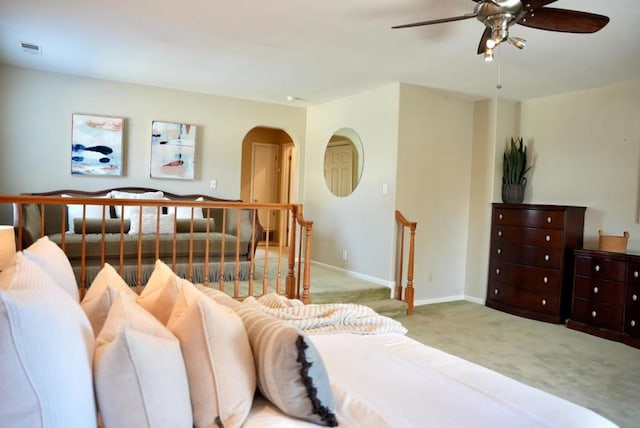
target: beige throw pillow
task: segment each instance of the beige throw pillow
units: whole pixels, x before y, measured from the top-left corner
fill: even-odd
[[[94,359],[94,371],[96,395],[99,409],[105,427],[132,428],[192,428],[192,414],[187,377],[179,342],[165,327],[143,308],[127,293],[111,288],[109,293],[113,302],[103,327],[96,340],[96,349]]]
[[[36,263],[51,276],[58,285],[74,299],[77,303],[79,299],[78,284],[73,269],[66,255],[58,245],[53,242],[46,236],[40,238],[28,248],[24,250],[24,255],[32,261]]]
[[[108,291],[109,287],[115,288],[121,290],[125,293],[129,294],[135,298],[138,295],[133,291],[129,287],[113,267],[106,262],[93,281],[82,301],[81,306],[87,315],[91,323],[95,337],[99,334],[102,327],[107,316],[112,303],[110,294]]]
[[[95,427],[97,422],[92,379],[92,357],[94,349],[94,340],[90,324],[78,304],[71,299],[38,264],[17,253],[15,267],[0,274],[0,325],[0,426],[15,428],[52,427]]]
[[[154,266],[154,269],[146,285],[137,300],[138,303],[153,315],[165,326],[168,322],[180,289],[184,280],[180,278],[172,271],[170,267],[160,260],[157,260]]]
[[[188,376],[193,412],[194,426],[198,428],[221,426],[232,428],[242,426],[251,408],[256,385],[256,377],[250,345],[242,321],[232,309],[217,303],[197,290],[194,285],[187,282],[182,285],[167,327],[179,338]]]

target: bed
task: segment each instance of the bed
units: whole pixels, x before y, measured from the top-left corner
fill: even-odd
[[[15,260],[0,273],[0,377],[4,382],[0,394],[0,426],[23,427],[247,427],[304,427],[319,426],[368,427],[610,427],[616,425],[592,411],[410,339],[401,324],[356,304],[307,305],[274,293],[237,301],[221,291],[193,283],[179,277],[159,259],[147,284],[138,296],[109,264],[105,264],[81,301],[71,266],[60,248],[45,237],[16,255]]]

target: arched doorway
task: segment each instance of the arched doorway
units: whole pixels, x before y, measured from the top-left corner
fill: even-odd
[[[264,203],[287,203],[291,202],[294,187],[295,147],[293,141],[289,135],[281,129],[259,126],[250,130],[243,139],[242,152],[241,189],[241,199],[245,201]],[[281,242],[286,245],[288,234],[288,222],[275,211],[269,212],[265,211],[259,211],[259,218],[262,225],[271,242]]]

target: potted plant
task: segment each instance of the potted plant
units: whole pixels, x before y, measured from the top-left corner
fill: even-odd
[[[531,166],[527,166],[527,150],[523,142],[522,136],[517,139],[511,138],[510,144],[505,151],[503,158],[502,198],[504,203],[522,203],[524,199],[525,188],[527,180],[525,176],[527,172],[531,169]]]

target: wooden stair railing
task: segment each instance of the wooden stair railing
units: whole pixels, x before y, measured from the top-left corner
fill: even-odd
[[[139,208],[150,207],[156,214],[156,228],[154,249],[149,249],[150,253],[142,252],[142,234],[138,234],[136,245],[135,287],[137,292],[141,292],[143,284],[141,280],[143,259],[151,257],[160,258],[160,237],[159,222],[160,212],[163,207],[170,213],[179,208],[191,208],[191,221],[189,231],[185,232],[189,253],[185,269],[185,278],[192,281],[196,262],[203,266],[204,273],[203,286],[216,287],[223,292],[227,287],[231,297],[241,300],[249,296],[259,296],[271,292],[302,300],[305,304],[310,303],[310,282],[311,239],[313,222],[304,218],[302,204],[264,204],[229,201],[201,201],[98,198],[83,196],[71,198],[55,196],[9,195],[0,195],[0,205],[12,205],[18,250],[23,249],[24,206],[31,204],[38,207],[41,214],[38,236],[31,237],[36,239],[47,234],[52,226],[45,222],[45,212],[55,208],[61,211],[59,245],[65,253],[68,246],[67,220],[64,208],[69,203],[82,206],[82,217],[81,232],[74,235],[79,238],[80,252],[77,269],[79,278],[78,283],[81,295],[85,293],[88,286],[86,262],[90,256],[86,253],[88,233],[86,232],[87,206],[102,206],[102,232],[93,235],[99,246],[98,254],[92,255],[102,265],[107,261],[122,275],[125,268],[123,249],[125,237],[128,233],[124,231],[124,219],[119,219],[120,229],[113,234],[119,242],[119,255],[108,259],[105,254],[105,219],[109,217],[110,208],[130,206]],[[197,209],[221,209],[223,213],[221,219],[221,239],[220,258],[214,262],[219,263],[221,273],[218,281],[209,281],[210,252],[209,238],[213,233],[207,221],[204,233],[207,237],[204,254],[196,261],[193,255],[194,235],[194,221],[193,212]],[[239,240],[234,245],[235,249],[229,248],[230,253],[225,250],[226,222],[237,222],[236,229],[240,229],[240,215],[233,220],[228,212],[250,209],[255,213],[261,210],[274,213],[279,223],[281,235],[273,239],[269,231],[273,225],[268,224],[271,215],[266,215],[267,225],[261,225],[256,214],[251,216],[252,225],[250,258],[244,262],[240,260]],[[177,248],[176,218],[174,222],[170,254],[165,261],[175,271]],[[249,264],[250,273],[241,291],[239,276],[240,262]],[[223,275],[225,264],[235,269],[234,278],[229,280]],[[255,249],[264,253],[264,263],[256,264]],[[142,229],[142,219],[140,215],[138,231]]]
[[[414,289],[413,285],[414,265],[415,243],[415,231],[417,226],[417,222],[410,222],[396,209],[395,214],[396,221],[400,230],[399,237],[399,242],[396,243],[398,256],[397,263],[397,277],[395,298],[398,300],[404,300],[407,304],[407,314],[412,315],[414,307]],[[410,239],[409,241],[406,286],[403,286],[404,253],[405,249],[405,230],[410,229]]]

